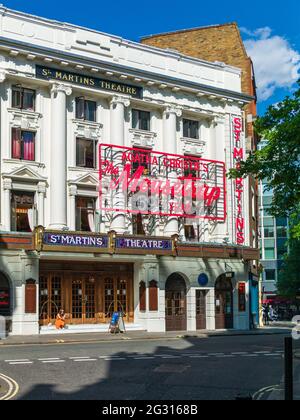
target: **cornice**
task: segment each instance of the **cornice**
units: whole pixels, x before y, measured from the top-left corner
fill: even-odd
[[[44,58],[48,57],[59,62],[65,61],[72,65],[76,66],[80,65],[85,67],[96,68],[101,72],[114,72],[134,79],[137,78],[150,80],[159,86],[165,83],[169,87],[174,87],[174,85],[183,90],[196,93],[201,92],[208,95],[216,95],[216,99],[226,98],[241,102],[243,105],[249,103],[254,100],[254,97],[246,94],[221,88],[206,85],[170,76],[155,73],[113,63],[109,63],[102,60],[83,57],[72,53],[64,52],[49,48],[45,48],[22,42],[23,41],[14,41],[0,36],[0,45],[7,50],[14,49],[25,55],[32,54],[36,55],[36,61],[40,60],[44,62]]]

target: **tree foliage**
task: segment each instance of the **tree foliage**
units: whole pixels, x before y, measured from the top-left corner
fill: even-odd
[[[279,272],[279,276],[277,284],[278,293],[282,296],[285,296],[293,299],[300,294],[300,258],[299,260],[300,252],[300,240],[292,238],[289,242],[289,251],[285,258],[281,269]]]
[[[300,201],[300,82],[299,80],[297,90],[291,97],[287,97],[281,102],[273,106],[269,107],[265,115],[257,119],[255,123],[255,129],[259,137],[267,141],[266,145],[262,150],[258,150],[249,155],[246,161],[242,162],[239,170],[234,169],[230,171],[230,177],[246,176],[250,174],[257,176],[261,180],[267,180],[267,190],[273,190],[274,196],[270,212],[275,216],[289,216],[294,213],[298,212]],[[293,233],[296,237],[300,238],[300,223],[294,227]]]

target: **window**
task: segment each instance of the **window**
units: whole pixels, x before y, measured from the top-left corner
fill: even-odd
[[[11,230],[18,232],[31,232],[35,226],[34,219],[35,214],[34,211],[34,194],[26,192],[12,192],[11,201],[11,209],[12,213],[11,222]]]
[[[35,110],[35,91],[30,89],[23,88],[19,86],[13,86],[12,89],[12,107],[24,110],[28,110],[33,111]]]
[[[272,196],[268,196],[264,195],[263,198],[263,205],[264,207],[268,207],[271,206],[273,200],[273,196],[271,195]]]
[[[268,281],[275,281],[276,277],[276,272],[273,268],[272,270],[268,269],[269,270],[265,270],[265,280]]]
[[[287,226],[288,224],[288,219],[284,217],[279,217],[281,218],[276,218],[276,222],[277,226]]]
[[[140,149],[136,149],[132,151],[133,160],[132,167],[133,173],[137,171],[139,167],[144,167],[145,171],[144,169],[143,175],[149,175],[151,171],[151,151]]]
[[[145,230],[144,230],[142,214],[137,214],[132,216],[133,231],[133,235],[145,235]]]
[[[185,225],[184,230],[185,228],[185,238],[188,240],[192,240],[196,238],[196,236],[195,229],[193,225]]]
[[[264,237],[267,238],[274,238],[275,231],[273,227],[265,227],[264,230]]]
[[[76,166],[90,168],[96,168],[96,151],[97,143],[96,141],[87,139],[77,138],[76,143]]]
[[[280,238],[287,238],[287,226],[277,226],[277,237]]]
[[[85,120],[87,121],[96,122],[96,102],[84,99],[85,98],[76,98],[76,118],[79,119]]]
[[[287,252],[288,251],[287,246],[287,239],[285,238],[279,238],[281,239],[277,239],[277,258],[279,259],[283,259],[284,256]]]
[[[200,122],[191,120],[185,119],[183,119],[183,137],[194,139],[199,139],[199,123]]]
[[[31,161],[35,161],[35,132],[21,130],[20,128],[12,128],[12,159],[18,159]]]
[[[95,198],[76,197],[76,231],[89,232],[95,232],[95,220],[94,222],[95,214]]]
[[[271,259],[269,260],[274,260],[275,258],[275,249],[273,248],[265,248],[265,259],[267,260]]]
[[[264,218],[263,219],[263,223],[264,227],[274,227],[274,219],[271,217],[266,217]]]
[[[265,239],[264,244],[265,247],[268,248],[275,248],[275,240],[273,239]]]
[[[150,131],[150,112],[133,109],[132,112],[132,128],[146,131]]]

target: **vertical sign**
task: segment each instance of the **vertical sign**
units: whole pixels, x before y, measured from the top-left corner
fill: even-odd
[[[244,206],[244,186],[245,180],[242,178],[238,178],[234,180],[234,186],[235,196],[234,200],[235,212],[235,220],[236,242],[239,245],[245,245],[245,229]],[[244,158],[244,146],[243,141],[244,137],[243,126],[243,120],[241,116],[232,116],[232,126],[233,148],[233,160],[234,168],[239,169],[240,167],[240,163]]]

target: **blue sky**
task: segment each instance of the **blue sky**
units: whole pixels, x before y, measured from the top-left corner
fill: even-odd
[[[287,0],[279,5],[277,1],[263,0],[253,0],[249,2],[245,2],[234,0],[216,0],[212,1],[194,0],[155,0],[141,1],[135,0],[119,1],[85,0],[81,1],[57,0],[2,0],[4,6],[33,14],[92,28],[138,41],[142,36],[175,30],[236,21],[242,29],[242,36],[246,44],[247,50],[254,60],[260,102],[258,111],[262,114],[268,105],[277,102],[294,90],[295,82],[300,76],[300,0]]]

